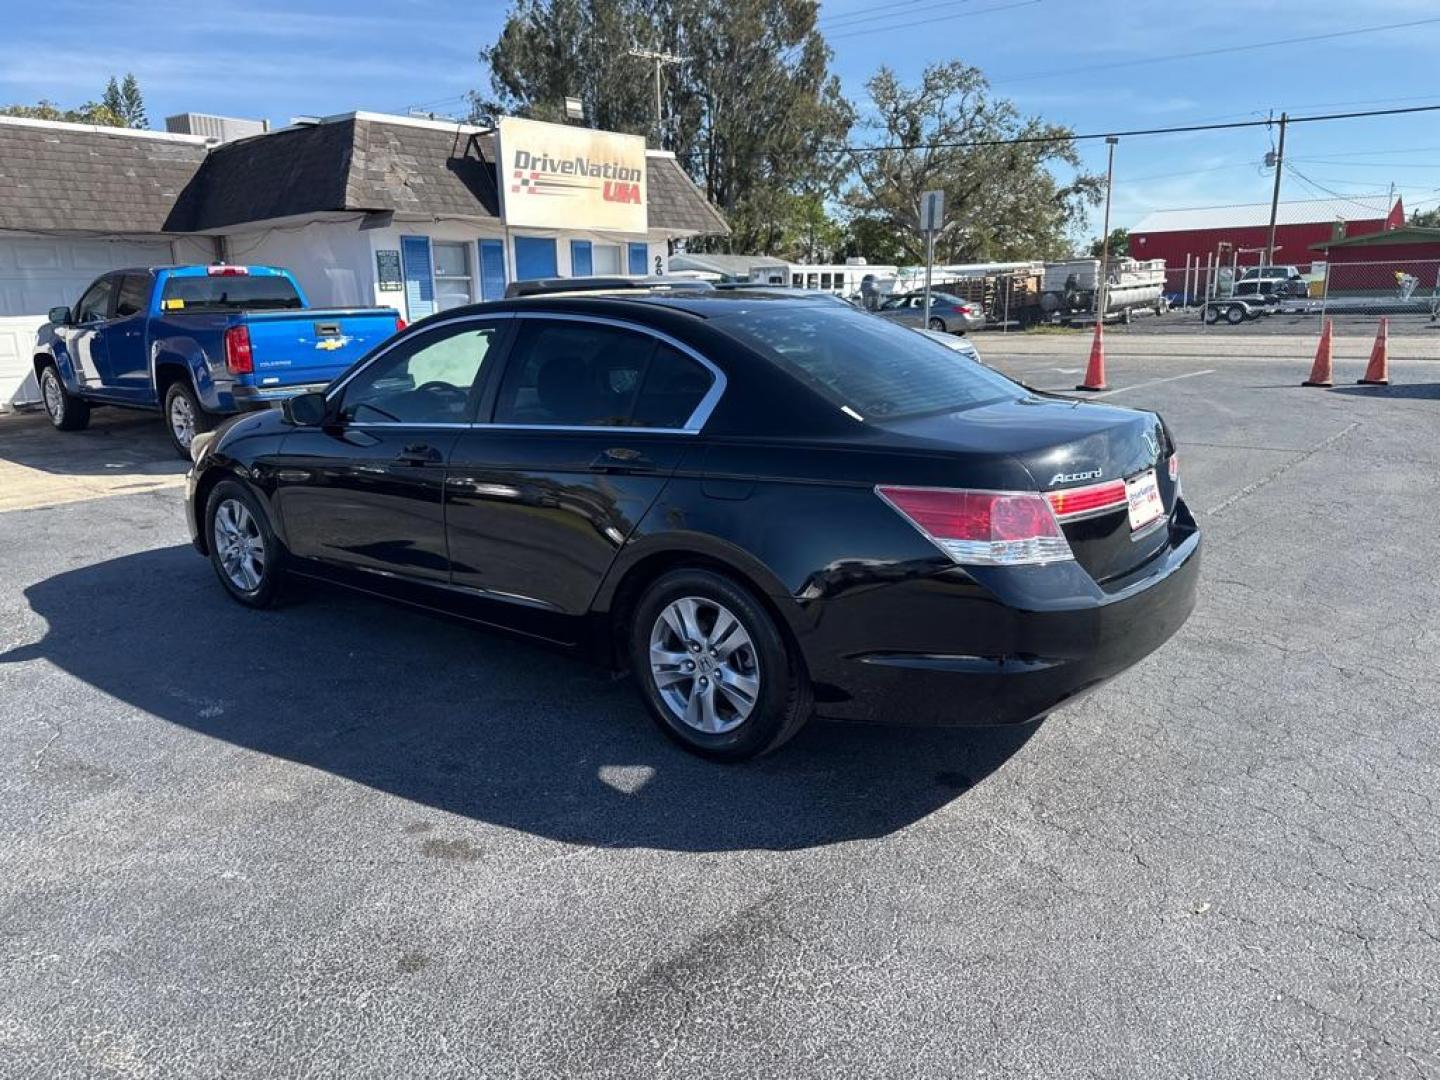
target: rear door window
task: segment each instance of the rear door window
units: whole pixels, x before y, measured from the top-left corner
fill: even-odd
[[[207,275],[203,277],[169,277],[165,284],[161,305],[166,311],[223,311],[300,309],[302,305],[299,294],[289,279],[281,276]]]
[[[864,421],[950,411],[1022,396],[1028,392],[998,373],[963,359],[955,351],[903,325],[835,305],[793,304],[769,310],[757,309],[712,320],[713,324],[765,355],[850,414]]]
[[[115,318],[123,318],[139,314],[146,311],[151,289],[151,277],[147,274],[127,274],[121,280],[115,304]]]
[[[713,374],[692,358],[644,333],[604,324],[567,320],[525,319],[521,325],[499,389],[494,414],[494,423],[537,426],[683,428],[713,383]]]

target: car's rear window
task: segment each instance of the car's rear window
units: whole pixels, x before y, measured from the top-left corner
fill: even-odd
[[[845,409],[867,421],[966,408],[1019,396],[1026,392],[1015,383],[916,331],[868,313],[824,305],[794,305],[722,316],[715,324],[769,357]]]
[[[217,310],[254,310],[299,309],[302,305],[298,292],[288,278],[277,276],[208,275],[204,277],[172,277],[167,280],[162,296],[162,311]]]

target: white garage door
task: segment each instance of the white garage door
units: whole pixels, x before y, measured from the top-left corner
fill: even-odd
[[[45,325],[45,313],[53,306],[74,304],[87,284],[102,273],[119,268],[165,264],[173,260],[169,241],[134,241],[0,236],[0,407],[39,399],[31,368],[37,332]]]

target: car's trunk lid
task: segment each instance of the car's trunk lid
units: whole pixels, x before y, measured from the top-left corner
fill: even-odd
[[[1110,498],[1101,497],[1099,508],[1061,517],[1061,525],[1077,561],[1100,583],[1125,574],[1153,557],[1169,540],[1165,522],[1174,511],[1178,485],[1169,475],[1168,462],[1173,451],[1163,424],[1154,413],[1033,394],[945,414],[884,421],[885,430],[930,444],[942,444],[967,453],[982,451],[1008,455],[1027,471],[1036,490],[1047,494],[1110,485]],[[1137,506],[1138,527],[1133,527],[1129,501],[1116,502],[1115,482],[1132,490],[1138,500],[1152,476],[1164,512],[1159,517],[1144,521]]]

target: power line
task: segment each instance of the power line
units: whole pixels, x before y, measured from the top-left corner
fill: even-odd
[[[837,147],[827,151],[833,153],[865,153],[925,150],[977,148],[983,147],[1087,141],[1115,137],[1133,137],[1266,127],[1271,125],[1270,119],[1212,124],[1199,124],[1093,133],[1030,136],[909,145],[849,146]],[[1290,124],[1313,123],[1353,119],[1440,111],[1440,104],[1288,118]]]
[[[1198,58],[1348,37],[1391,30],[1404,29],[1440,23],[1440,16],[1424,19],[1374,26],[1362,27],[1283,39],[1217,47],[1209,49],[1129,60],[1087,65],[1044,72],[1026,73],[1006,78],[989,80],[994,85],[1098,71],[1102,71]]]
[[[929,10],[951,7],[961,4],[973,2],[973,0],[934,0],[928,3],[915,4],[912,0],[896,0],[896,2],[882,4],[862,10],[826,17],[822,16],[816,23],[817,29],[825,30],[842,25],[846,29],[858,23],[896,17],[894,9],[906,9],[903,14],[907,16]]]
[[[887,33],[892,31],[964,18],[972,18],[991,13],[1006,11],[1038,4],[1044,0],[1019,0],[1019,2],[1003,4],[980,9],[898,23],[877,27],[863,27],[836,34],[825,34],[826,42],[864,35],[875,35]]]

